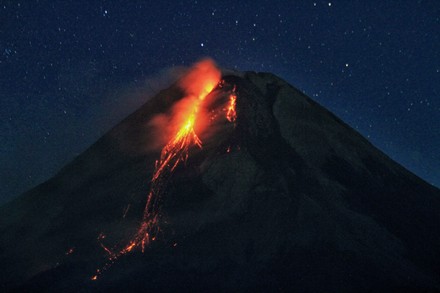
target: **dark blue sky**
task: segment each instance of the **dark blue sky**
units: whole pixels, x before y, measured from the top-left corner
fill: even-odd
[[[0,203],[47,179],[121,119],[142,104],[155,86],[153,81],[164,82],[160,74],[165,68],[189,64],[206,55],[214,58],[220,66],[242,70],[269,71],[280,76],[338,115],[391,157],[432,184],[440,185],[440,1],[168,1],[79,1],[1,1],[0,10]]]

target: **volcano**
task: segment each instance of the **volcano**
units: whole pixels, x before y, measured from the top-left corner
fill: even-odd
[[[393,161],[333,114],[275,75],[268,73],[224,71],[203,84],[210,69],[202,69],[202,76],[187,74],[178,82],[165,89],[112,129],[52,178],[0,208],[0,288],[4,291],[187,291],[258,291],[339,292],[440,290],[440,190],[428,184]]]

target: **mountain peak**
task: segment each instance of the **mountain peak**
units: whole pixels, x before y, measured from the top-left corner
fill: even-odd
[[[419,289],[440,289],[440,191],[421,180],[390,159],[337,117],[274,74],[250,72],[236,73],[216,71],[214,64],[206,60],[194,67],[178,82],[151,99],[143,106],[116,126],[51,179],[1,208],[0,223],[1,283],[3,288],[71,290],[91,289],[202,290],[254,290],[341,291]]]

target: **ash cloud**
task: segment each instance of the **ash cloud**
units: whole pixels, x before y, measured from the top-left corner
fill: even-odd
[[[221,70],[217,66],[214,60],[208,58],[204,58],[187,68],[178,68],[179,77],[176,84],[183,92],[181,97],[175,101],[170,106],[168,111],[154,115],[148,123],[149,130],[145,133],[152,136],[145,148],[150,151],[156,151],[162,148],[171,138],[184,124],[190,115],[192,115],[195,107],[201,108],[196,110],[196,116],[195,130],[198,135],[205,131],[206,127],[206,113],[203,112],[203,108],[197,105],[203,99],[216,87],[222,76]],[[163,89],[168,86],[163,85]]]

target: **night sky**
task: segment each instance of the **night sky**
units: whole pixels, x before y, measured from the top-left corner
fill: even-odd
[[[0,204],[49,178],[118,122],[141,105],[173,77],[171,67],[189,65],[203,57],[210,56],[222,67],[240,70],[269,71],[281,77],[339,116],[392,158],[433,185],[440,185],[440,1],[201,1],[76,1],[0,1]]]

